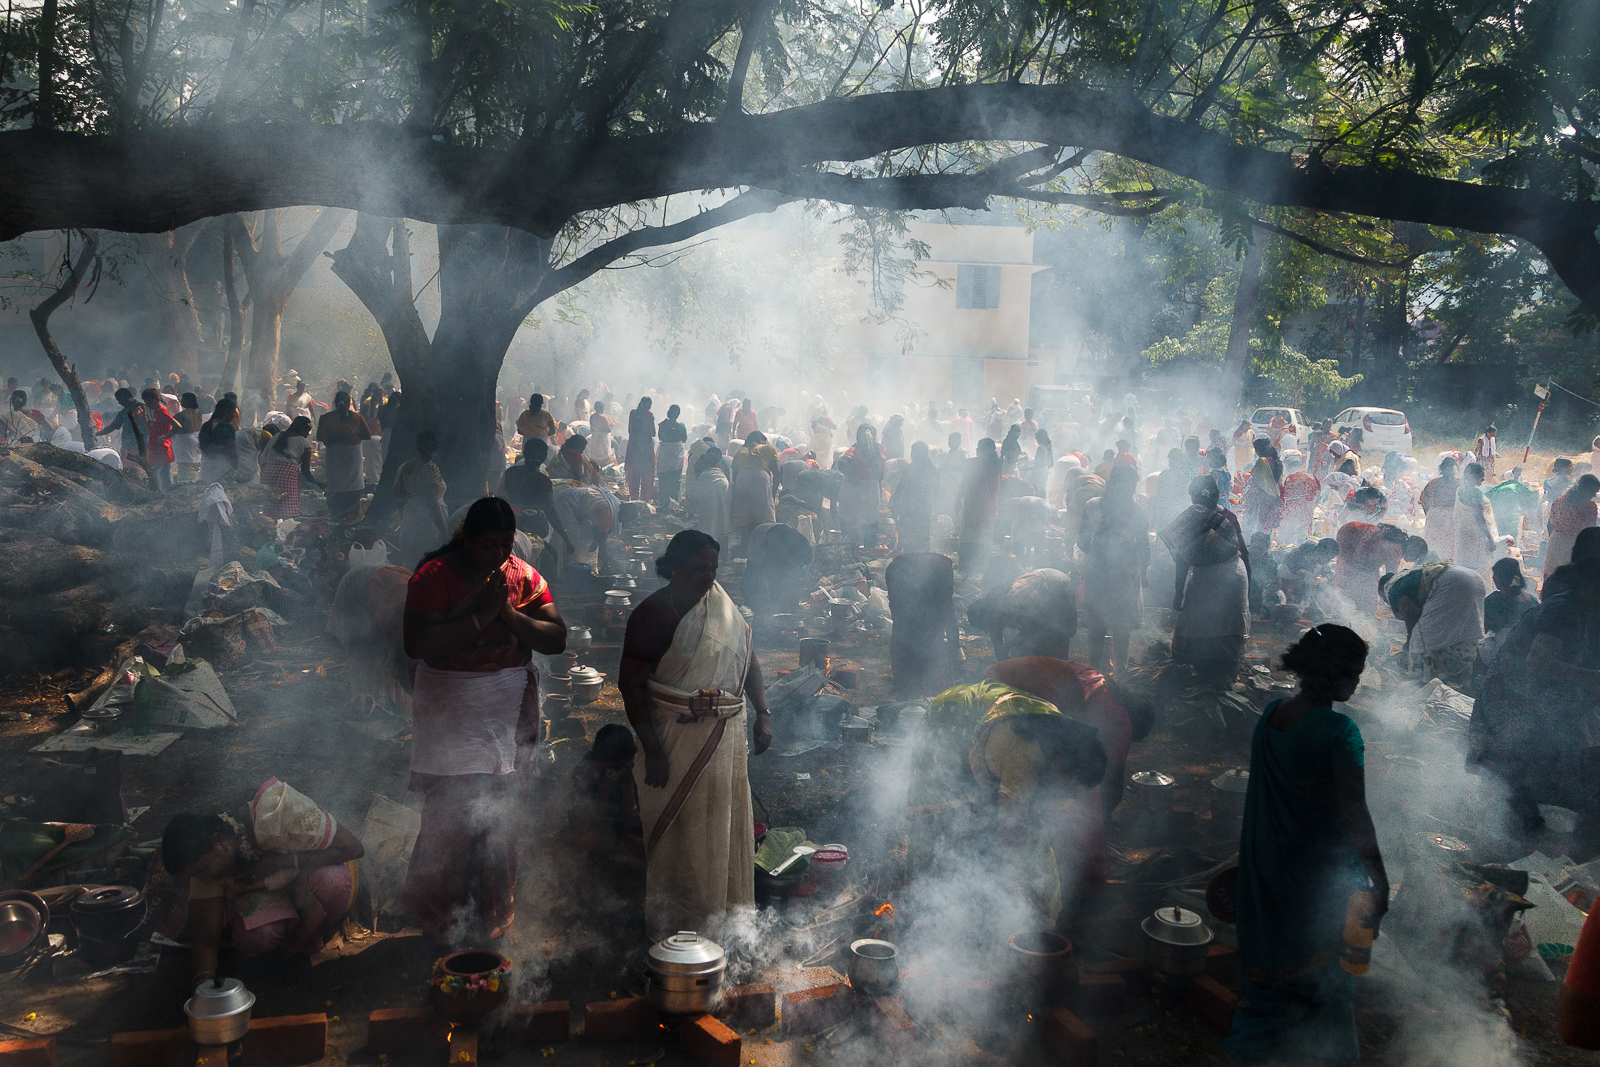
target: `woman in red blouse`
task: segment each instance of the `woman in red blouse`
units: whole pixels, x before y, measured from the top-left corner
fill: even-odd
[[[404,621],[405,652],[416,660],[413,694],[412,790],[425,795],[422,819],[401,902],[437,941],[500,937],[512,923],[517,872],[512,787],[517,769],[530,761],[539,735],[538,677],[530,653],[555,654],[565,649],[566,627],[543,576],[511,553],[516,530],[515,512],[503,499],[483,498],[473,504],[449,543],[425,556],[408,585]],[[462,928],[459,911],[469,901],[476,912]]]

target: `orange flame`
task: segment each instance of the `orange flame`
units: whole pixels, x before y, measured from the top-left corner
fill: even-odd
[[[891,903],[886,902],[874,911],[874,917],[880,917],[886,915],[894,915],[894,909]]]

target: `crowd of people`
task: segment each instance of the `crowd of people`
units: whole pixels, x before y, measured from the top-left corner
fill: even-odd
[[[546,575],[572,564],[602,568],[611,539],[644,508],[669,509],[683,526],[656,564],[664,583],[628,616],[617,682],[629,724],[603,729],[575,780],[574,829],[591,859],[639,880],[643,924],[651,939],[689,928],[713,933],[756,898],[748,760],[772,744],[772,726],[751,624],[717,576],[721,561],[747,560],[740,596],[758,624],[804,594],[813,543],[833,539],[858,559],[893,557],[883,575],[894,625],[889,651],[895,697],[927,701],[906,814],[911,870],[933,880],[954,855],[983,864],[1043,923],[1067,928],[1106,882],[1108,818],[1120,800],[1130,748],[1152,728],[1153,708],[1125,686],[1134,634],[1170,605],[1171,657],[1217,685],[1231,685],[1253,623],[1314,623],[1282,657],[1301,692],[1265,707],[1253,736],[1237,885],[1239,948],[1247,982],[1226,1047],[1244,1062],[1355,1059],[1353,989],[1336,953],[1352,922],[1374,932],[1388,905],[1388,877],[1365,799],[1360,729],[1339,711],[1367,669],[1365,632],[1393,613],[1417,671],[1476,697],[1469,762],[1506,780],[1523,830],[1538,830],[1540,803],[1600,812],[1587,686],[1600,676],[1600,483],[1589,456],[1557,459],[1540,485],[1501,465],[1493,426],[1466,452],[1419,461],[1396,451],[1370,455],[1360,426],[1214,425],[1181,409],[1145,417],[1135,397],[1046,413],[992,399],[982,411],[937,403],[882,414],[804,394],[796,413],[741,395],[668,399],[660,390],[619,399],[602,383],[556,399],[535,388],[501,401],[488,494],[450,514],[436,433],[424,429],[390,455],[401,395],[392,382],[334,383],[324,407],[295,374],[258,426],[244,427],[236,395],[209,396],[175,375],[134,390],[110,372],[93,394],[98,459],[145,468],[152,485],[256,479],[269,488],[268,516],[298,516],[303,484],[322,488],[331,518],[355,518],[391,462],[393,544],[404,572],[403,650],[415,662],[411,786],[424,800],[401,903],[439,941],[497,938],[514,923],[519,847],[510,793],[538,738],[538,658],[564,650],[567,628]],[[160,857],[171,878],[190,880],[198,976],[219,969],[218,949],[316,951],[348,908],[362,843],[313,801],[272,779],[236,812],[179,816],[167,828]],[[4,437],[78,446],[70,404],[45,382],[31,394],[14,383]],[[961,670],[956,586],[977,583],[965,622],[992,639],[995,662],[978,681]]]

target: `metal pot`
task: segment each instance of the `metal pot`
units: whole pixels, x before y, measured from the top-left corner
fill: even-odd
[[[575,704],[586,704],[599,699],[604,679],[604,675],[587,666],[572,669],[570,676],[571,701]]]
[[[131,886],[107,886],[83,892],[71,902],[70,913],[80,951],[91,964],[106,966],[131,958],[138,948],[132,936],[143,923],[148,911],[143,893]]]
[[[1245,799],[1248,787],[1249,773],[1248,768],[1233,768],[1214,779],[1211,784],[1211,809],[1214,814],[1238,816],[1243,815]]]
[[[0,901],[0,973],[6,973],[20,969],[32,961],[47,942],[48,908],[41,899],[29,892],[6,893]]]
[[[592,645],[592,631],[589,626],[581,624],[572,624],[568,626],[567,641],[568,646],[572,648],[584,648]]]
[[[647,995],[660,1012],[671,1014],[697,1014],[711,1012],[716,1005],[727,964],[726,955],[720,945],[692,931],[680,931],[652,946],[648,953],[647,972]]]
[[[623,589],[607,589],[605,593],[604,606],[608,608],[626,608],[631,606],[631,592]]]
[[[890,942],[876,939],[859,939],[850,944],[850,960],[848,970],[849,981],[852,988],[871,996],[885,995],[896,986],[899,977],[898,948]]]
[[[226,1045],[245,1037],[248,1032],[251,1012],[256,999],[238,979],[212,979],[198,985],[184,1007],[191,1036],[196,1044],[206,1046]]]
[[[1131,799],[1139,806],[1151,811],[1164,813],[1168,810],[1171,798],[1175,793],[1175,778],[1158,771],[1143,771],[1132,774],[1129,781],[1133,787]]]
[[[1201,974],[1205,969],[1209,946],[1214,937],[1213,931],[1205,925],[1198,913],[1176,906],[1167,906],[1159,909],[1141,924],[1144,935],[1147,962],[1153,970],[1174,977],[1187,977]]]
[[[629,591],[637,589],[638,585],[636,579],[633,575],[625,574],[612,575],[609,580],[609,584],[613,590],[625,590]]]

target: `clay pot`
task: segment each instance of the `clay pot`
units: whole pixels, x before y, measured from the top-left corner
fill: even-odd
[[[509,993],[509,972],[500,969],[509,963],[506,957],[488,950],[468,950],[447,955],[435,963],[435,973],[430,985],[430,1000],[437,1014],[446,1021],[474,1027],[504,1003]],[[480,989],[475,991],[466,987],[471,980],[498,976],[497,990]]]
[[[1051,931],[1024,931],[1013,935],[1007,942],[1007,967],[1018,998],[1028,1004],[1047,1006],[1064,1004],[1076,992],[1079,975],[1072,942]]]

